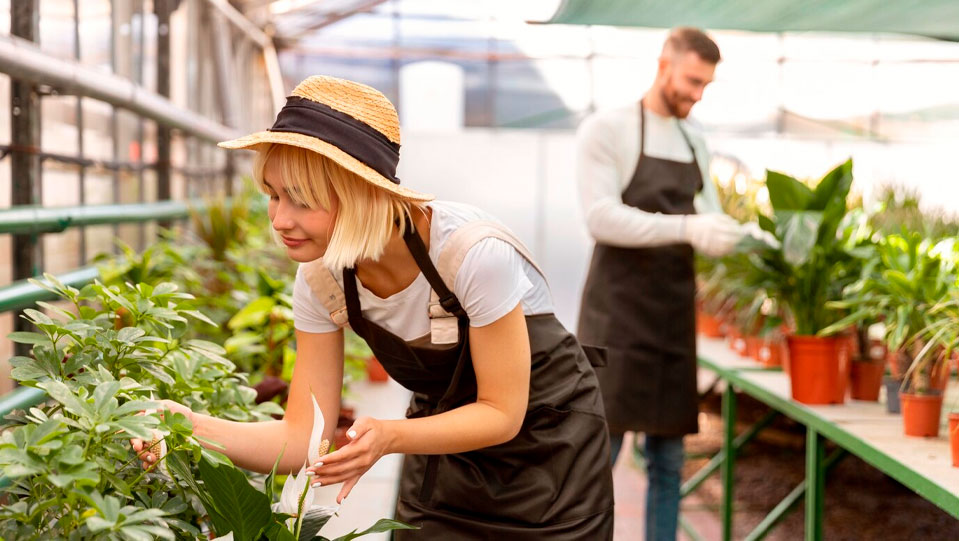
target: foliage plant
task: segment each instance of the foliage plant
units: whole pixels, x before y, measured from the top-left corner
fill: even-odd
[[[885,341],[889,350],[906,361],[904,368],[912,367],[915,361],[920,361],[910,373],[912,379],[905,385],[908,389],[921,393],[929,391],[931,374],[939,372],[943,348],[942,333],[937,335],[934,329],[937,316],[933,309],[950,299],[950,289],[955,285],[956,277],[951,266],[946,264],[942,256],[952,248],[952,240],[937,243],[924,238],[916,231],[882,237],[877,244],[876,256],[867,262],[860,279],[845,288],[844,299],[829,303],[830,307],[847,311],[848,315],[821,332],[826,334],[856,323],[882,321],[886,330]]]
[[[814,335],[833,324],[840,314],[826,307],[827,302],[839,299],[844,286],[859,276],[864,250],[858,244],[861,239],[854,220],[848,220],[846,199],[852,182],[852,161],[848,160],[830,171],[812,188],[790,176],[768,170],[766,181],[773,213],[759,216],[759,227],[775,236],[781,246],[775,247],[756,241],[754,246],[748,246],[750,267],[744,279],[753,287],[760,289],[781,302],[791,328],[799,335]]]
[[[175,539],[193,539],[198,535],[202,517],[195,493],[166,480],[163,467],[143,471],[128,442],[133,436],[150,442],[156,432],[170,451],[181,451],[193,457],[192,465],[209,453],[193,435],[189,421],[181,414],[161,416],[141,413],[156,407],[153,397],[169,398],[187,405],[193,410],[239,421],[265,420],[282,411],[274,404],[253,405],[255,394],[219,345],[187,337],[190,326],[213,323],[192,307],[194,299],[171,283],[108,286],[98,282],[77,290],[46,274],[46,281],[33,281],[67,301],[68,309],[45,303],[38,303],[52,314],[27,309],[24,316],[36,326],[37,332],[12,332],[11,340],[32,345],[32,356],[11,358],[12,376],[22,385],[43,389],[50,397],[46,403],[9,417],[0,440],[0,468],[11,483],[0,516],[0,535],[7,539]]]

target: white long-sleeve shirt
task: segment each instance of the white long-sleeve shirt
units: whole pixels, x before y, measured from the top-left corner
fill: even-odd
[[[582,207],[589,232],[597,242],[622,247],[647,247],[686,242],[681,237],[681,216],[647,212],[623,203],[622,194],[630,183],[639,158],[639,143],[640,115],[638,102],[627,106],[596,112],[582,122],[577,132],[577,160],[576,171]],[[691,162],[693,157],[680,129],[680,121],[674,117],[663,117],[646,109],[645,155],[681,162]],[[721,212],[718,196],[709,177],[709,157],[705,142],[700,131],[684,121],[681,126],[690,139],[703,175],[703,189],[694,200],[699,213]]]

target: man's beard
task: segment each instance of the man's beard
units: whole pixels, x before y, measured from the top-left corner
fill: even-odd
[[[665,89],[661,89],[661,98],[671,115],[680,119],[685,119],[690,113],[692,105],[684,111],[680,110],[680,106],[683,101],[691,101],[689,100],[684,100],[676,94],[671,95]]]

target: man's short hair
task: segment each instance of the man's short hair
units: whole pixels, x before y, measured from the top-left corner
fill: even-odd
[[[678,27],[671,30],[669,35],[664,45],[664,53],[671,52],[677,55],[690,51],[694,52],[704,61],[713,64],[718,64],[721,59],[719,48],[713,40],[700,29],[691,27]]]

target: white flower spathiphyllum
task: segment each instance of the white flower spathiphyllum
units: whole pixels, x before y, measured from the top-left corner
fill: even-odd
[[[288,527],[293,531],[296,516],[301,516],[319,519],[324,516],[327,520],[339,509],[338,505],[326,506],[315,503],[316,490],[310,485],[311,477],[306,475],[305,470],[308,465],[316,464],[329,448],[329,441],[323,439],[324,425],[324,419],[315,397],[311,394],[314,412],[314,419],[308,449],[308,462],[303,465],[297,474],[288,477],[281,492],[280,501],[272,505],[275,512],[293,515],[287,522]],[[307,489],[301,510],[299,503],[300,495]]]

